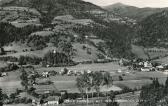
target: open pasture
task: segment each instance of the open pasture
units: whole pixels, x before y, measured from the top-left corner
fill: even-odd
[[[162,84],[164,84],[168,75],[166,75],[162,72],[137,72],[135,73],[131,75],[132,74],[127,74],[124,76],[122,76],[124,80],[122,81],[114,81],[114,85],[116,85],[122,88],[126,86],[127,87],[134,89],[135,88],[140,88],[145,85],[152,83],[151,77],[152,78],[158,78],[159,82]]]
[[[19,78],[19,72],[17,71],[15,72],[10,72],[9,71],[8,76],[4,77],[0,77],[0,88],[2,88],[3,92],[4,92],[8,94],[14,93],[18,87],[18,89],[23,89],[22,85],[21,87],[21,82]]]
[[[123,69],[123,70],[128,68],[124,67],[123,67],[119,65],[116,63],[110,62],[112,63],[103,63],[105,64],[101,63],[95,64],[96,63],[90,64],[81,64],[74,66],[66,67],[67,69],[77,71],[82,71],[86,70],[87,72],[87,70],[94,71],[105,71],[113,73],[117,71],[119,69]],[[46,68],[42,67],[44,68],[40,68],[36,69],[40,72],[41,70],[41,72],[46,71],[52,71],[53,70],[58,72],[62,69],[64,68],[62,67],[52,67]]]

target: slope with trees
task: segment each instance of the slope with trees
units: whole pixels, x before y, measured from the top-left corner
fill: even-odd
[[[150,47],[156,46],[161,47],[167,47],[167,43],[166,42],[168,41],[167,38],[168,30],[167,32],[168,28],[168,11],[163,11],[158,13],[157,13],[150,16],[146,18],[142,21],[140,22],[138,27],[139,27],[137,32],[138,36],[138,38],[137,36],[138,42],[136,42],[140,45]]]
[[[129,18],[137,20],[138,22],[143,20],[145,18],[153,14],[160,12],[164,10],[168,10],[168,8],[152,8],[148,7],[140,8],[133,6],[128,5],[120,3],[117,3],[115,4],[103,7],[105,9],[109,11],[119,15],[123,17],[129,17]]]

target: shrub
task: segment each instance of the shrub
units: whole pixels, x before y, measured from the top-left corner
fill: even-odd
[[[119,76],[119,81],[123,81],[123,77],[121,76]]]

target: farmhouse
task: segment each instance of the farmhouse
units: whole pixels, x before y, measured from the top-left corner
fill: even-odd
[[[43,105],[48,106],[54,106],[59,104],[59,97],[57,96],[52,96],[48,97],[45,101],[47,102]]]
[[[160,66],[156,66],[156,69],[159,71],[163,71],[164,69],[164,68],[161,64]]]
[[[48,76],[49,78],[49,72],[44,72],[43,71],[42,76],[47,78]]]
[[[119,65],[123,66],[129,64],[130,61],[126,59],[120,59],[119,64]]]
[[[147,67],[144,67],[142,68],[141,69],[142,72],[147,72],[151,71],[151,69]]]
[[[0,74],[2,75],[0,76],[4,77],[8,75],[6,72],[4,72]]]
[[[151,63],[149,61],[145,61],[147,62],[144,62],[144,67],[148,67],[149,68],[153,67]]]

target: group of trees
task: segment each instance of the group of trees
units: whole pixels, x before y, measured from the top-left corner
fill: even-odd
[[[168,105],[166,101],[168,101],[167,97],[168,95],[168,77],[165,83],[165,85],[160,84],[157,78],[154,78],[153,81],[153,83],[149,85],[143,86],[140,94],[139,102],[138,106],[166,106]]]
[[[167,32],[168,26],[168,14],[167,16],[168,12],[166,11],[161,11],[163,12],[159,12],[151,15],[147,17],[140,22],[139,22],[137,30],[138,37],[138,41],[137,44],[144,46],[151,47],[155,46],[156,47],[167,47],[167,43],[168,39],[167,40],[168,30]]]
[[[78,33],[82,35],[82,36],[89,35],[91,33],[95,35],[99,38],[104,40],[106,42],[102,44],[106,50],[102,50],[101,45],[98,46],[100,50],[104,52],[104,51],[108,51],[108,55],[110,55],[116,57],[123,58],[132,58],[134,56],[132,52],[131,51],[131,44],[132,38],[135,33],[132,28],[131,28],[127,25],[120,24],[112,22],[107,22],[98,20],[100,21],[97,21],[101,24],[106,26],[107,27],[103,27],[98,25],[92,25],[95,27],[85,26],[74,27],[73,30]]]
[[[20,72],[21,70],[20,80],[21,78],[21,85],[24,86],[26,91],[28,90],[29,81],[28,76],[28,74],[24,68],[21,68]]]
[[[51,39],[51,41],[54,45],[57,48],[54,50],[50,51],[47,53],[45,55],[43,59],[44,60],[43,63],[54,66],[68,65],[72,65],[75,63],[72,60],[73,57],[75,53],[75,49],[73,47],[72,42],[70,37],[65,37],[65,35],[64,35],[60,37],[58,36],[56,36]]]
[[[36,65],[40,64],[41,61],[42,63],[42,58],[34,56],[30,57],[32,56],[20,56],[18,60],[19,65],[25,65],[29,64]]]
[[[32,25],[26,26],[22,28],[17,28],[11,24],[10,23],[6,23],[0,22],[0,35],[1,33],[0,40],[0,46],[3,46],[10,43],[14,41],[22,41],[24,42],[32,32],[37,31],[42,29],[42,27],[40,26],[34,26]]]
[[[18,65],[17,65],[13,63],[11,64],[6,65],[8,66],[2,67],[0,69],[0,73],[3,72],[7,72],[11,71],[16,70],[19,68]]]
[[[62,66],[69,65],[73,65],[74,63],[68,56],[63,53],[62,53],[55,51],[50,51],[46,54],[45,55],[43,61],[43,65],[46,66],[46,65],[55,66]]]
[[[0,106],[3,106],[3,95],[1,87],[0,90]]]
[[[94,72],[90,73],[84,72],[84,74],[76,79],[77,84],[76,82],[76,84],[79,90],[79,91],[84,95],[82,96],[87,98],[87,105],[88,103],[88,95],[91,90],[92,95],[92,99],[93,97],[94,89],[97,93],[97,97],[99,98],[100,90],[101,87],[106,85],[108,88],[111,84],[112,85],[113,80],[112,79],[112,78],[108,72]],[[108,97],[107,95],[107,99],[108,101]]]
[[[0,61],[4,61],[7,62],[8,61],[13,62],[17,62],[18,60],[18,58],[11,56],[6,56],[4,57],[0,57]]]
[[[48,46],[47,45],[47,44],[49,40],[49,37],[44,37],[37,35],[32,35],[34,36],[30,36],[27,41],[27,45],[31,47],[36,48],[36,50],[40,50]]]

